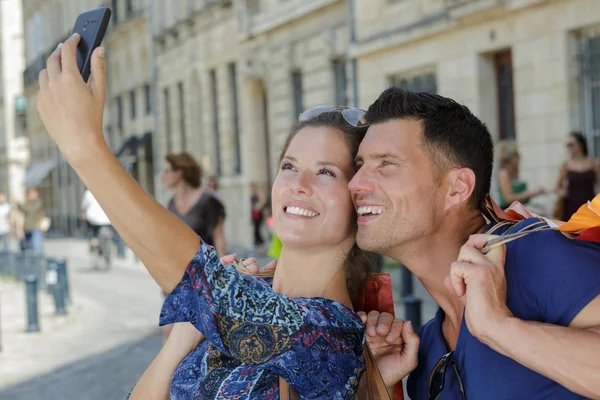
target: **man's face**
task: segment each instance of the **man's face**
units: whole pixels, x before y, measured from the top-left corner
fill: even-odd
[[[360,146],[357,158],[358,171],[349,184],[349,188],[358,213],[358,225],[357,242],[360,248],[386,255],[390,255],[401,249],[410,250],[410,246],[425,238],[435,230],[438,217],[442,212],[443,205],[440,201],[443,196],[433,164],[421,147],[422,133],[422,125],[420,121],[398,119],[371,126]]]

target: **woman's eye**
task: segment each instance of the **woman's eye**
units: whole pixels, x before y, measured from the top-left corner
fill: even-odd
[[[324,168],[319,171],[319,174],[322,174],[334,177],[336,177],[336,175],[332,170],[325,168]]]
[[[289,170],[293,169],[293,165],[289,163],[283,163],[281,166],[281,170]]]

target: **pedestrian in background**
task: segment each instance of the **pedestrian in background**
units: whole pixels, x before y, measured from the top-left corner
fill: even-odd
[[[211,193],[214,197],[220,200],[219,185],[218,177],[215,175],[213,175],[208,178],[207,186]]]
[[[254,242],[255,250],[259,252],[263,250],[264,241],[261,230],[264,219],[264,215],[263,210],[266,205],[267,200],[263,190],[261,188],[256,182],[250,182],[251,200],[251,213],[254,235]]]
[[[202,171],[198,163],[190,154],[184,152],[177,154],[168,154],[165,158],[162,180],[165,186],[175,192],[170,200],[167,208],[188,226],[207,243],[215,247],[219,256],[223,257],[226,253],[226,244],[224,233],[225,208],[221,201],[216,198],[210,188],[201,186]],[[172,325],[166,325],[163,330],[165,341],[172,329]]]
[[[589,157],[588,148],[584,135],[580,132],[572,132],[568,137],[566,145],[570,157],[568,161],[562,164],[556,188],[559,196],[554,212],[554,216],[564,221],[568,221],[575,212],[584,204],[595,197],[596,190],[595,185],[600,184],[600,160]]]
[[[498,173],[499,189],[499,206],[503,209],[508,208],[513,202],[518,201],[525,205],[533,197],[546,193],[545,188],[537,188],[533,190],[528,190],[527,183],[519,178],[520,155],[518,151],[518,146],[514,140],[500,141],[497,145],[500,163],[500,168]]]
[[[18,209],[23,215],[23,219],[22,226],[19,230],[19,237],[21,240],[21,250],[31,249],[36,254],[42,254],[43,248],[43,233],[41,224],[44,217],[44,213],[42,200],[39,197],[39,192],[34,188],[28,188],[26,195],[26,202],[18,205]]]

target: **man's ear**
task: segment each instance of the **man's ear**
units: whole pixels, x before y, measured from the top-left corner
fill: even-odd
[[[461,168],[449,172],[447,176],[448,190],[445,203],[445,208],[449,209],[457,205],[468,202],[475,188],[476,178],[472,169],[468,168]]]

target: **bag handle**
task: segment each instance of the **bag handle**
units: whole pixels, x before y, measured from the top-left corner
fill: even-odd
[[[377,399],[382,400],[390,400],[391,398],[384,381],[368,343],[365,343],[363,349],[365,357],[366,371],[369,400],[373,400]],[[285,380],[281,377],[279,378],[280,388],[280,400],[297,400],[298,397],[294,390],[288,390],[289,386]],[[291,399],[290,396],[290,391],[291,393]]]

